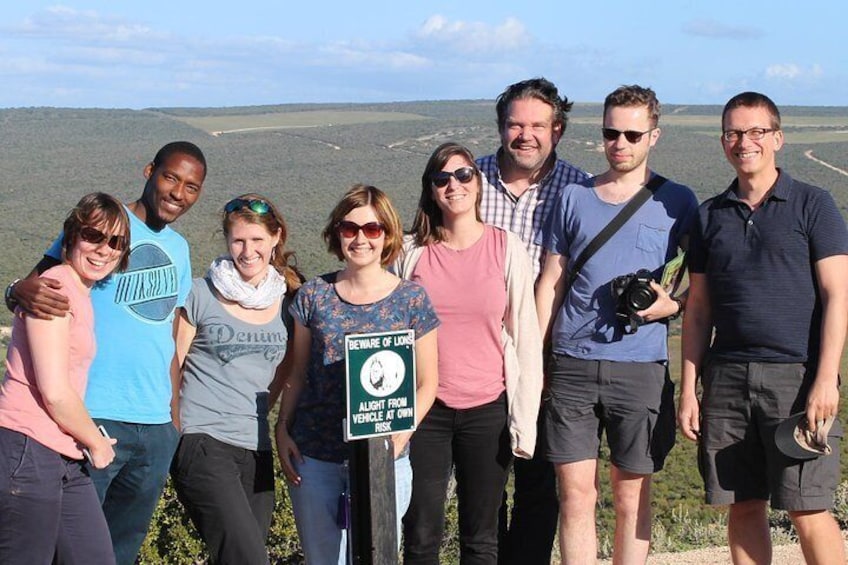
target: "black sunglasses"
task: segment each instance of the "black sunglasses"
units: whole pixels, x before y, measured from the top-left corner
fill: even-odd
[[[361,229],[367,239],[377,239],[385,232],[385,228],[381,223],[375,222],[369,222],[363,225],[360,225],[354,222],[343,220],[336,223],[336,228],[341,236],[347,238],[355,238]]]
[[[648,130],[641,132],[630,130],[622,131],[612,128],[602,128],[602,134],[604,139],[608,141],[613,141],[618,139],[623,134],[628,142],[632,144],[640,143],[639,142],[645,134],[649,133],[657,128],[652,128]]]
[[[110,237],[104,233],[92,227],[87,226],[80,228],[79,237],[84,241],[96,245],[101,244],[105,241],[110,248],[117,251],[123,251],[127,246],[127,238],[124,236],[114,235]]]
[[[257,214],[262,215],[269,213],[270,209],[270,205],[265,201],[257,199],[251,199],[235,198],[227,203],[224,208],[226,213],[231,213],[246,208]]]
[[[459,183],[466,183],[473,179],[476,170],[472,167],[461,167],[452,172],[444,171],[436,172],[431,175],[431,181],[434,186],[438,188],[442,188],[448,185],[451,177],[455,177]]]

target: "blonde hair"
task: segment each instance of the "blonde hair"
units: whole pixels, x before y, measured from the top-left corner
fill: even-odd
[[[280,237],[269,263],[285,278],[287,286],[287,292],[292,293],[300,287],[304,278],[297,268],[296,263],[295,253],[286,249],[288,230],[284,219],[280,212],[268,198],[256,193],[246,193],[235,198],[230,201],[243,200],[247,201],[254,200],[260,201],[267,205],[269,211],[265,213],[257,213],[245,204],[229,212],[224,210],[222,220],[222,228],[225,236],[229,236],[231,226],[237,218],[249,223],[262,225],[270,235],[279,233]]]

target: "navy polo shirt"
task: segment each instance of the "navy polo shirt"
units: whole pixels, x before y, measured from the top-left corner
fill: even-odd
[[[848,231],[844,220],[830,194],[824,190],[792,179],[786,172],[780,170],[778,179],[761,206],[754,212],[736,196],[737,180],[723,193],[702,203],[692,231],[688,256],[690,272],[706,274],[715,335],[711,350],[712,357],[724,360],[795,363],[817,358],[818,353],[821,321],[821,304],[813,265],[821,259],[838,254],[848,254]]]

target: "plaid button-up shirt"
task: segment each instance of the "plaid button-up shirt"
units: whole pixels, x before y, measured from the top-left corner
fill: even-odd
[[[567,185],[585,180],[589,175],[565,161],[556,158],[555,167],[539,182],[530,186],[519,198],[508,190],[502,181],[498,164],[498,157],[503,149],[499,149],[498,153],[479,158],[476,163],[483,174],[482,186],[481,216],[484,222],[516,233],[524,243],[532,259],[534,271],[534,279],[538,279],[544,260],[544,248],[536,243],[537,237],[542,230],[547,218],[563,188]]]

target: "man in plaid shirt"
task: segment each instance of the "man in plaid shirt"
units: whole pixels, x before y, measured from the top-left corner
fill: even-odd
[[[544,249],[535,242],[562,187],[588,178],[585,173],[556,156],[555,149],[566,128],[568,113],[573,105],[565,96],[561,97],[555,85],[544,78],[534,78],[511,85],[498,97],[496,107],[501,147],[496,153],[478,159],[477,163],[483,174],[481,211],[483,221],[516,233],[525,244],[533,262],[534,278],[538,278],[544,259]],[[514,487],[512,516],[507,528],[506,493],[501,511],[499,554],[499,564],[520,563],[524,565],[549,564],[558,520],[558,502],[553,465],[537,455],[532,460],[514,459]]]

